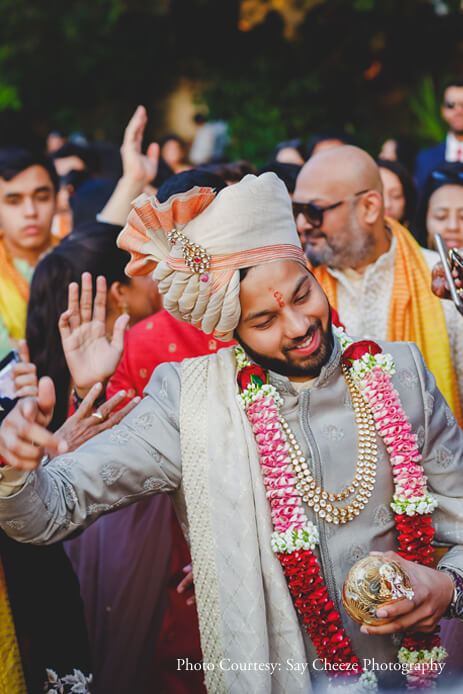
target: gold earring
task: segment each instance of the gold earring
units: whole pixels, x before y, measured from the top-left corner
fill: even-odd
[[[129,314],[129,307],[127,302],[123,302],[121,306],[121,313],[124,314]]]

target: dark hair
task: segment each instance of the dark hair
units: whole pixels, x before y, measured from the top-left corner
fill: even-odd
[[[386,141],[390,141],[395,142],[396,160],[404,166],[412,176],[414,175],[416,158],[418,148],[415,139],[407,135],[397,135],[399,136],[387,138],[383,143],[383,146]]]
[[[419,243],[426,248],[427,245],[427,232],[426,223],[429,201],[433,193],[440,188],[446,185],[458,185],[463,187],[463,163],[457,162],[444,162],[432,170],[428,176],[425,183],[419,202],[416,215],[411,229],[413,234]]]
[[[204,171],[198,168],[189,170],[173,175],[162,184],[157,193],[156,197],[159,202],[164,202],[173,195],[186,192],[195,186],[212,188],[217,192],[227,187],[225,181],[219,176],[208,171]]]
[[[273,172],[285,183],[287,190],[291,195],[294,191],[297,177],[302,167],[303,166],[297,164],[280,162],[275,160],[260,168],[257,173],[259,175],[266,172]]]
[[[152,185],[156,188],[160,188],[161,185],[172,176],[175,175],[173,170],[165,161],[161,155],[158,162],[158,169],[155,178],[151,181],[151,185]]]
[[[274,161],[281,150],[288,148],[295,149],[300,155],[304,161],[307,159],[306,152],[306,146],[301,138],[295,138],[289,140],[278,143],[275,148],[272,156],[270,161]]]
[[[185,147],[184,142],[181,137],[174,133],[168,133],[160,139],[159,144],[161,149],[168,141],[174,141],[178,143],[183,149]]]
[[[59,189],[59,180],[52,160],[47,156],[29,149],[13,146],[9,146],[0,148],[0,177],[7,181],[11,180],[25,170],[33,166],[39,166],[45,169],[51,180],[56,193]]]
[[[399,179],[402,186],[403,192],[405,199],[405,206],[403,218],[399,221],[403,224],[405,223],[410,224],[415,217],[417,200],[417,191],[412,176],[404,166],[400,162],[382,159],[378,159],[377,162],[378,167],[386,169],[395,174]]]
[[[307,161],[312,155],[317,144],[329,140],[338,140],[346,145],[354,145],[355,143],[354,138],[342,129],[332,129],[314,134],[308,141],[305,147],[305,160]]]
[[[208,116],[203,113],[199,112],[195,114],[193,119],[195,123],[200,124],[200,125],[206,123],[208,120]]]
[[[444,89],[444,91],[449,88],[452,87],[456,87],[460,88],[463,87],[463,77],[459,77],[461,78],[452,78],[446,82]]]
[[[83,162],[88,173],[93,174],[97,172],[99,168],[99,158],[96,149],[91,145],[78,144],[68,141],[50,155],[53,160],[73,156],[79,157]]]
[[[418,149],[415,139],[406,135],[400,135],[393,139],[396,141],[396,153],[397,161],[407,168],[408,172],[413,176],[416,164],[416,157]]]
[[[87,271],[91,273],[95,284],[96,276],[101,275],[105,276],[108,288],[116,281],[127,283],[131,280],[125,275],[125,267],[130,258],[130,254],[118,248],[115,243],[121,227],[105,224],[88,223],[66,237],[53,251],[40,261],[34,272],[31,283],[27,317],[26,336],[32,362],[36,364],[39,378],[46,375],[53,379],[56,391],[57,401],[50,429],[55,430],[67,419],[69,407],[69,397],[70,377],[62,348],[58,327],[59,316],[66,310],[68,286],[73,281],[80,282],[82,272]]]
[[[240,181],[246,174],[255,174],[256,170],[253,164],[245,160],[237,160],[230,162],[212,163],[202,164],[198,166],[196,170],[213,174],[218,176],[226,182],[230,182],[235,183]]]

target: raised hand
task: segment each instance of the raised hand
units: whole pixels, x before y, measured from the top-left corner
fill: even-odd
[[[21,361],[13,366],[13,373],[15,393],[18,398],[29,397],[36,397],[38,393],[38,381],[36,368],[35,364],[31,363],[30,358],[29,351],[25,340],[20,340],[18,344],[18,352]]]
[[[139,182],[144,185],[150,183],[156,176],[158,168],[159,154],[159,145],[156,143],[151,143],[148,147],[146,154],[143,154],[142,147],[143,136],[147,121],[147,114],[144,106],[138,106],[130,120],[125,130],[121,152],[123,168],[123,176],[135,181]]]
[[[142,144],[144,131],[147,121],[146,108],[139,106],[128,123],[124,135],[121,153],[123,168],[123,174],[111,196],[100,213],[101,219],[112,224],[123,226],[126,222],[130,209],[131,202],[142,193],[144,189],[156,176],[158,168],[159,154],[159,145],[151,142],[145,155],[142,151]]]
[[[103,387],[101,383],[96,383],[91,389],[80,405],[75,414],[68,418],[56,433],[59,438],[65,440],[69,451],[73,451],[86,441],[92,438],[97,434],[119,423],[140,401],[141,397],[135,397],[121,410],[115,411],[127,396],[126,391],[120,391],[102,405],[97,411],[93,412],[94,405],[101,393]]]
[[[53,382],[50,378],[44,377],[39,380],[37,397],[22,398],[3,421],[0,427],[0,457],[10,466],[25,470],[32,470],[38,467],[45,452],[52,454],[66,453],[68,449],[66,442],[59,437],[49,432],[46,428],[51,420],[55,403],[55,392]]]
[[[59,317],[59,328],[63,349],[68,367],[78,395],[83,398],[94,384],[98,382],[105,383],[112,375],[116,369],[122,355],[124,344],[124,333],[129,321],[129,314],[124,314],[118,317],[114,324],[112,337],[109,341],[106,332],[106,279],[101,276],[97,277],[95,298],[93,302],[92,278],[90,273],[82,273],[80,302],[78,283],[70,283],[68,291],[68,309]]]

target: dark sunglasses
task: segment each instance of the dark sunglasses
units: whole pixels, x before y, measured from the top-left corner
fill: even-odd
[[[306,220],[312,227],[317,228],[321,227],[323,223],[323,216],[325,212],[337,208],[349,200],[343,200],[328,206],[321,207],[314,203],[309,202],[305,203],[293,201],[292,204],[293,214],[296,221],[299,214],[303,214]],[[368,192],[369,189],[365,189],[354,194],[353,198]]]

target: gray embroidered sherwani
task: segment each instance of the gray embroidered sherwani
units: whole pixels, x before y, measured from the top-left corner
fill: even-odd
[[[198,360],[190,360],[182,364],[166,363],[157,368],[146,389],[145,398],[121,424],[89,441],[73,453],[59,457],[30,475],[22,490],[9,497],[0,498],[0,525],[16,540],[38,543],[50,543],[90,524],[100,515],[161,491],[174,493],[181,522],[187,533],[187,524],[183,496],[179,414],[183,368]],[[450,409],[442,397],[416,346],[410,343],[382,343],[384,350],[392,354],[396,365],[393,381],[417,437],[430,490],[440,502],[435,514],[436,545],[451,547],[440,563],[463,572],[463,435]],[[314,385],[298,394],[286,378],[273,373],[271,377],[284,399],[282,412],[295,434],[317,482],[329,491],[338,492],[349,484],[355,473],[357,450],[357,433],[350,395],[340,368],[340,351],[336,339],[333,354]],[[396,658],[398,637],[374,637],[362,634],[341,608],[340,591],[349,567],[371,550],[395,550],[397,546],[394,519],[389,506],[393,490],[390,464],[383,442],[378,438],[379,458],[374,492],[367,506],[356,519],[343,526],[332,526],[322,521],[307,507],[308,517],[318,525],[320,534],[319,558],[330,595],[343,616],[343,624],[360,658],[374,658],[379,662],[393,662]],[[199,358],[208,366],[232,359],[227,348],[217,354]],[[209,434],[225,446],[234,446],[229,431],[214,431]],[[309,638],[304,634],[306,658],[310,664],[316,656]],[[215,457],[214,466],[221,465],[220,457]],[[231,529],[237,519],[230,517]],[[182,434],[195,436],[195,430]],[[235,456],[241,450],[237,441]]]

